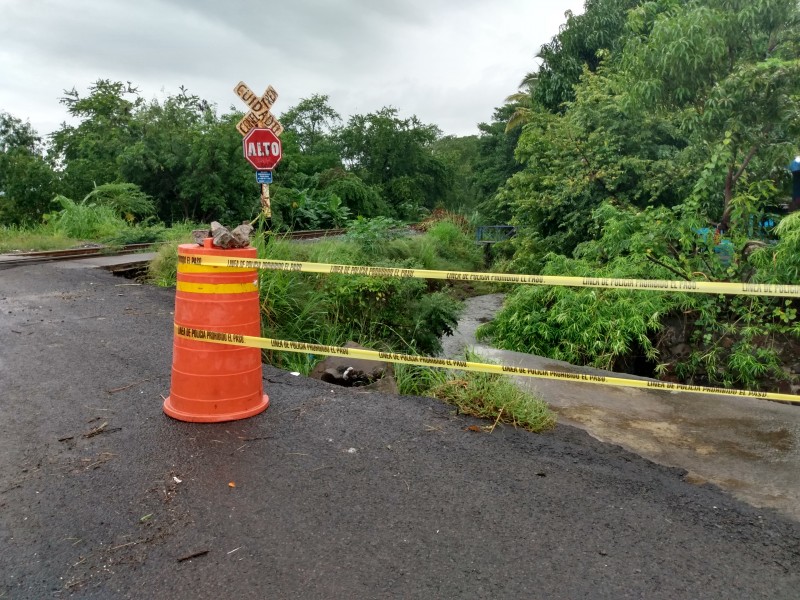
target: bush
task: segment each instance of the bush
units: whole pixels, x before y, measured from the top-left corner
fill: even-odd
[[[495,345],[501,348],[540,355],[576,364],[611,370],[633,350],[641,349],[649,360],[655,361],[658,354],[651,337],[662,328],[661,319],[685,300],[684,295],[668,295],[654,292],[607,289],[587,289],[556,286],[520,286],[508,298],[503,308],[493,322],[479,327],[478,334],[481,338],[491,337]],[[623,264],[617,264],[617,269],[598,272],[585,262],[567,259],[558,255],[550,257],[543,274],[568,276],[630,278],[641,274],[635,270],[625,270]]]
[[[340,344],[350,339],[365,346],[436,355],[440,350],[440,337],[452,332],[461,309],[460,303],[422,279],[308,274],[303,273],[265,272],[262,276],[262,314],[266,334],[276,338],[327,344]],[[355,220],[344,239],[322,241],[312,244],[298,244],[276,239],[263,250],[269,259],[408,268],[438,268],[445,262],[448,249],[444,243],[427,236],[393,239],[395,222],[385,218]],[[273,362],[305,372],[313,366],[313,358],[274,353],[269,357]]]
[[[63,196],[57,196],[56,201],[61,205],[62,210],[50,215],[48,219],[52,224],[55,231],[70,237],[85,240],[96,240],[101,241],[112,237],[129,226],[117,213],[115,209],[109,206],[91,204],[77,203]]]
[[[657,375],[674,377],[690,383],[755,388],[774,387],[776,380],[790,379],[781,366],[781,352],[788,361],[800,338],[800,325],[794,299],[556,287],[532,287],[515,290],[493,323],[479,328],[479,336],[492,338],[499,347],[607,369],[626,368],[641,353],[649,362]],[[638,212],[608,203],[598,208],[594,215],[600,237],[577,247],[574,259],[555,254],[543,255],[541,274],[636,279],[739,281],[792,284],[800,270],[800,213],[786,217],[776,229],[778,242],[750,241],[741,232],[730,237],[731,256],[715,252],[718,241],[698,235],[699,220],[686,207],[646,209]],[[510,268],[525,266],[525,258],[519,255]],[[680,323],[667,329],[664,323]]]

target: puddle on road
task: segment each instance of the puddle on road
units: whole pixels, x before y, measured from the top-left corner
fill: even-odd
[[[701,419],[679,418],[678,422],[689,427],[727,431],[736,436],[748,440],[751,444],[765,447],[779,453],[789,453],[796,449],[795,434],[788,428],[784,426],[776,429],[763,430],[763,422],[739,417],[737,418],[723,418]]]
[[[688,449],[701,456],[707,456],[717,451],[713,446],[683,431],[674,423],[630,418],[594,407],[584,405],[569,407],[556,407],[557,411],[560,415],[585,427],[590,434],[602,440],[620,444],[633,451],[652,458],[667,453],[670,447]]]
[[[597,438],[609,441],[617,440],[634,451],[661,454],[668,453],[668,446],[690,450],[700,456],[707,456],[715,454],[752,462],[784,458],[796,448],[795,436],[786,426],[773,430],[759,429],[764,424],[746,419],[713,419],[701,420],[681,419],[671,422],[657,420],[633,419],[592,406],[583,406],[560,407],[556,409],[560,415],[585,427]],[[725,436],[713,435],[713,443],[709,442],[711,430]]]

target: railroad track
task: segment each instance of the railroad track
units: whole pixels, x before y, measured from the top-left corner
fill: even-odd
[[[71,260],[96,256],[115,256],[129,254],[152,249],[164,242],[153,242],[151,243],[139,243],[122,246],[103,246],[79,248],[63,250],[20,252],[5,254],[0,254],[0,268],[28,264],[35,264],[45,262]],[[319,229],[299,231],[276,233],[276,237],[286,238],[292,240],[311,240],[346,234],[346,229]]]
[[[280,233],[275,234],[279,237],[286,237],[293,240],[312,239],[324,238],[324,237],[344,235],[347,230],[345,229],[328,229],[326,230],[309,230]]]
[[[109,246],[76,248],[63,250],[20,252],[8,254],[0,254],[0,269],[4,266],[17,266],[25,264],[33,264],[56,261],[71,260],[96,256],[114,256],[130,254],[150,249],[160,244],[160,242],[152,243],[139,243],[120,246]]]

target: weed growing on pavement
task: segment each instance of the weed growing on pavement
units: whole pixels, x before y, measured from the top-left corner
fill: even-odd
[[[556,415],[542,399],[525,392],[515,385],[507,376],[487,373],[456,371],[425,367],[397,364],[394,369],[401,394],[428,396],[442,400],[457,407],[460,413],[490,420],[493,424],[500,423],[509,424],[533,432],[542,432],[553,428],[556,423]],[[474,355],[468,355],[467,360],[477,362],[486,362]]]
[[[160,287],[169,287],[175,285],[177,278],[177,260],[178,242],[173,242],[162,245],[158,250],[155,257],[148,265],[147,280],[151,283]]]

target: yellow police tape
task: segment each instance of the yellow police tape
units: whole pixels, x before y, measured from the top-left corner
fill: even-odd
[[[175,335],[192,340],[222,344],[330,356],[348,356],[354,358],[479,372],[514,375],[545,379],[564,380],[575,382],[704,394],[735,396],[800,403],[800,396],[789,394],[695,386],[650,380],[625,379],[625,378],[561,372],[446,359],[377,351],[272,339],[186,327],[175,324]]]
[[[277,261],[262,259],[240,259],[217,256],[189,256],[181,255],[178,262],[185,265],[198,265],[235,268],[287,271],[326,274],[359,275],[378,277],[424,278],[455,281],[488,282],[637,290],[738,295],[791,297],[800,298],[800,285],[693,281],[651,280],[515,274],[465,272],[326,264],[320,263]]]

